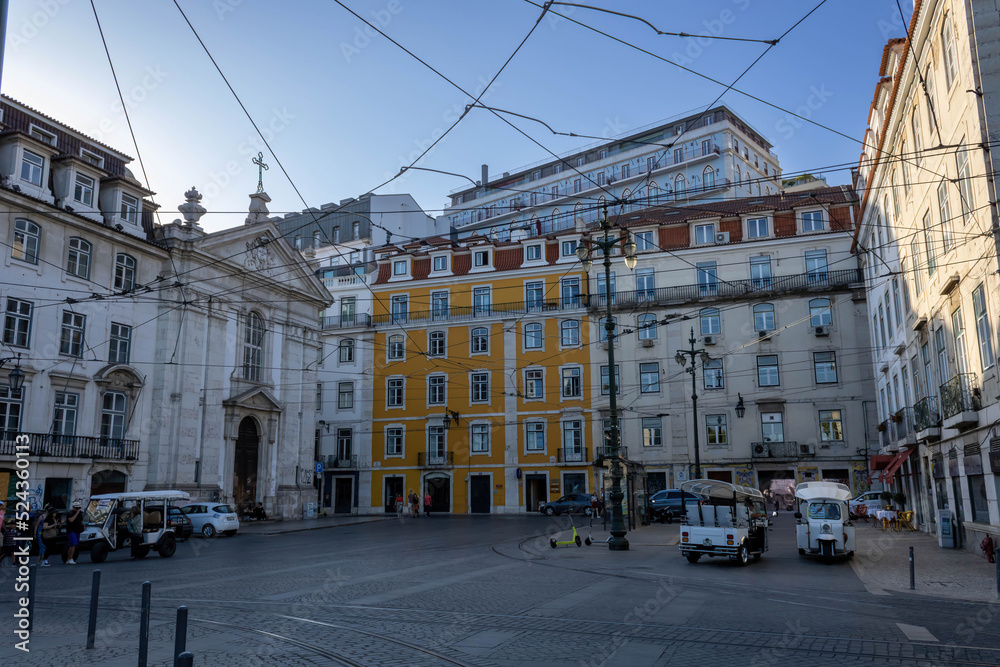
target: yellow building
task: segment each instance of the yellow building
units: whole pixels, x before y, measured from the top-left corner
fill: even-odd
[[[378,252],[378,274],[373,286],[375,343],[372,451],[372,505],[393,509],[396,494],[406,497],[411,490],[432,495],[432,511],[466,513],[537,511],[539,503],[573,492],[589,493],[594,490],[592,409],[589,329],[586,310],[587,280],[574,253],[581,234],[571,233],[504,243],[474,236],[458,244],[440,237]]]

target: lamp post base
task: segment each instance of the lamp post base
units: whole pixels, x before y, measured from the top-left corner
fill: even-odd
[[[608,546],[609,550],[618,551],[625,551],[629,550],[629,541],[623,536],[616,536],[612,535],[608,542]]]

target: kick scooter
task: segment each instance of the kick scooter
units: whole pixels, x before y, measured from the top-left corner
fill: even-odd
[[[561,545],[566,545],[566,546],[574,544],[579,547],[585,542],[589,546],[593,540],[588,536],[584,541],[578,534],[574,523],[571,516],[570,518],[573,537],[574,538],[562,541],[557,541],[554,537],[550,539],[550,545],[553,549]],[[592,516],[591,518],[591,526],[592,524]]]

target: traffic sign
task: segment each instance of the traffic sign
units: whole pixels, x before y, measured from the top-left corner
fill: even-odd
[[[322,474],[323,472],[323,463],[318,461],[315,465],[315,470],[316,474]]]

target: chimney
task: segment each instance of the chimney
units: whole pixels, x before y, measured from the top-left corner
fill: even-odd
[[[488,165],[483,164],[481,168],[481,181],[483,186],[487,186],[489,181],[488,178]]]

